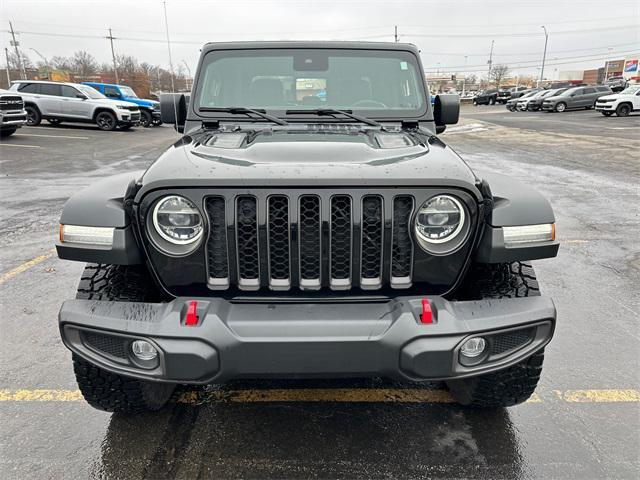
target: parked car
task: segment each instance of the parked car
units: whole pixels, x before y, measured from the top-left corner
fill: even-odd
[[[568,89],[559,95],[543,99],[542,110],[549,112],[563,112],[568,109],[585,108],[587,109],[594,108],[598,98],[612,93],[608,86],[582,86]]]
[[[549,98],[561,94],[568,89],[566,88],[556,88],[554,89],[544,90],[530,99],[529,100],[526,105],[526,109],[529,111],[539,111],[545,98]]]
[[[494,105],[497,101],[498,89],[488,89],[482,91],[477,94],[473,101],[473,105]]]
[[[9,136],[16,132],[18,128],[26,124],[26,112],[24,109],[24,103],[22,98],[14,93],[0,88],[0,137],[4,138]]]
[[[526,86],[518,86],[520,87],[515,87],[511,89],[510,94],[510,99],[516,99],[527,93],[527,92],[531,90],[531,88]]]
[[[136,104],[124,101],[114,102],[87,85],[46,81],[20,80],[12,83],[10,91],[19,93],[24,100],[27,117],[27,124],[32,126],[39,125],[44,118],[50,123],[56,125],[64,121],[95,123],[101,130],[113,130],[117,127],[126,130],[137,124],[140,120],[140,111]]]
[[[529,89],[523,92],[520,92],[520,96],[512,98],[506,103],[506,108],[510,111],[516,111],[517,103],[522,99],[530,97],[536,94],[540,89],[535,88],[533,89]]]
[[[177,384],[211,384],[239,378],[321,378],[383,376],[411,382],[445,381],[454,399],[463,404],[494,409],[524,402],[533,394],[541,374],[545,346],[551,341],[557,317],[552,299],[541,295],[530,260],[557,256],[554,213],[548,201],[525,182],[492,172],[475,172],[437,135],[459,120],[459,96],[439,95],[431,108],[418,48],[400,43],[326,42],[210,42],[202,48],[195,81],[198,91],[188,106],[182,93],[160,96],[162,120],[185,134],[144,171],[126,172],[104,179],[73,196],[63,207],[57,250],[60,259],[88,262],[75,298],[64,302],[57,317],[63,342],[71,351],[80,393],[94,408],[132,414],[164,407]],[[305,103],[290,78],[307,78],[320,73],[327,82],[327,102],[320,107]]]
[[[610,76],[604,84],[610,88],[611,88],[612,92],[619,92],[625,89],[628,85],[628,81],[622,76]]]
[[[516,99],[516,110],[522,111],[526,111],[528,106],[529,102],[535,99],[545,95],[546,91],[543,90],[539,91],[532,91],[530,95],[525,95],[521,97]]]
[[[500,88],[497,93],[496,100],[497,103],[505,104],[511,97],[511,89],[509,88]]]
[[[95,89],[110,99],[117,101],[123,100],[138,105],[141,113],[141,125],[145,127],[154,126],[158,126],[162,124],[160,116],[160,102],[153,100],[139,98],[135,92],[131,87],[124,85],[111,84],[94,82],[81,82]]]
[[[611,116],[614,112],[618,117],[627,116],[632,112],[640,110],[640,85],[631,85],[621,92],[601,97],[596,101],[596,110],[601,112],[604,116]]]

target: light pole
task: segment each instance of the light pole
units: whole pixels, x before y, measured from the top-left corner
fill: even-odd
[[[466,96],[465,95],[466,79],[466,70],[467,60],[468,56],[466,54],[464,57],[464,62],[465,70],[463,73],[463,78],[462,93],[462,97]]]
[[[487,84],[487,88],[490,84],[492,67],[492,60],[494,45],[495,41],[493,40],[492,39],[490,53],[488,63],[489,67],[488,71]]]
[[[544,48],[540,78],[540,82],[542,82],[543,81],[544,71],[546,57],[548,38],[548,34],[545,26],[543,25],[540,27],[544,30],[545,36],[545,41]]]
[[[38,51],[34,48],[30,48],[30,50],[31,50],[37,54],[43,61],[46,69],[47,75],[47,79],[51,81],[51,70],[48,62],[46,58]]]

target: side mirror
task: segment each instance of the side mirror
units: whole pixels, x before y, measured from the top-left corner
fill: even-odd
[[[160,105],[161,119],[163,123],[174,124],[175,128],[178,132],[183,133],[186,120],[187,110],[187,101],[184,94],[179,93],[177,94],[168,93],[160,95]]]
[[[440,95],[436,96],[434,106],[434,119],[436,126],[436,133],[442,133],[446,127],[446,125],[458,124],[460,108],[460,97],[457,95],[450,94],[448,95]]]
[[[81,93],[77,93],[76,96],[76,98],[83,99],[81,100],[86,100],[87,98],[86,96]]]

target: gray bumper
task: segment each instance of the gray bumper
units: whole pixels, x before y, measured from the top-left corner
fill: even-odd
[[[180,383],[203,384],[225,381],[233,378],[338,377],[380,376],[416,380],[428,380],[467,377],[501,369],[523,360],[547,344],[553,335],[556,313],[552,299],[544,297],[458,302],[450,302],[440,297],[429,297],[434,315],[434,324],[420,323],[421,297],[399,297],[378,303],[236,303],[222,299],[198,298],[198,326],[185,326],[183,318],[192,299],[180,298],[165,304],[72,300],[64,302],[59,314],[60,331],[65,345],[78,355],[112,372],[139,378]],[[479,333],[488,341],[487,353],[474,365],[460,363],[459,348],[464,339]],[[130,355],[130,343],[136,339],[146,339],[155,345],[160,354],[153,364],[142,365]]]

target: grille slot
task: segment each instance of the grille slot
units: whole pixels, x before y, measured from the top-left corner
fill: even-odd
[[[520,348],[529,342],[533,336],[535,328],[527,328],[498,334],[492,337],[491,355],[500,355],[506,352]]]
[[[18,110],[22,110],[24,107],[24,103],[21,97],[17,96],[4,96],[0,98],[0,110],[5,111]]]
[[[289,289],[290,285],[290,238],[289,201],[287,197],[282,195],[275,195],[268,198],[268,234],[269,278],[270,286],[275,289]]]
[[[225,201],[224,197],[209,197],[206,201],[206,208],[209,219],[210,227],[210,233],[207,245],[207,256],[209,277],[208,282],[212,288],[227,288],[229,285],[229,271],[227,241],[226,224]]]
[[[335,289],[348,289],[351,285],[352,238],[352,210],[351,197],[344,195],[338,195],[331,198],[330,244],[330,267],[331,277],[330,279],[331,287]]]
[[[83,332],[82,334],[83,342],[88,346],[100,352],[117,358],[126,359],[127,357],[126,342],[123,338],[110,335],[99,334],[92,332]]]
[[[413,209],[413,198],[409,196],[396,196],[394,200],[393,217],[392,238],[391,275],[391,283],[394,288],[407,288],[411,286],[411,279],[413,259],[413,244],[410,233],[410,220]]]
[[[239,284],[241,288],[250,289],[258,289],[260,285],[259,272],[260,272],[259,261],[258,232],[257,205],[256,198],[251,196],[241,196],[237,198],[236,213],[236,232],[237,252]]]
[[[384,220],[383,201],[381,197],[377,196],[365,196],[362,201],[361,240],[361,288],[366,289],[379,288],[382,283],[383,237],[384,235]]]
[[[300,283],[301,287],[309,289],[319,289],[321,285],[321,209],[320,198],[314,195],[302,195],[299,201],[299,252],[300,274]]]

